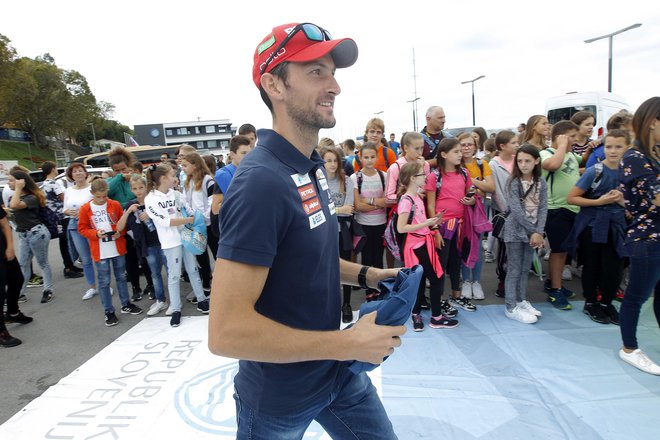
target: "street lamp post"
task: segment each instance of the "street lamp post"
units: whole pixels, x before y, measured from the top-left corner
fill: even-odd
[[[91,126],[93,138],[93,147],[96,148],[96,144],[97,144],[95,132],[94,125],[93,123],[88,123],[89,126]]]
[[[613,56],[612,50],[613,42],[613,37],[626,31],[640,27],[643,24],[637,23],[632,25],[609,34],[598,37],[593,38],[583,41],[588,44],[608,37],[609,43],[609,48],[608,71],[608,92],[612,92],[612,78]]]
[[[464,84],[471,83],[472,97],[472,125],[474,126],[476,125],[475,118],[475,103],[474,86],[474,82],[475,82],[480,79],[485,78],[485,74],[471,80],[461,82],[461,84]]]
[[[418,131],[417,120],[416,103],[420,98],[421,97],[417,97],[412,100],[406,101],[407,103],[411,103],[412,105],[413,123],[413,127],[415,132]]]

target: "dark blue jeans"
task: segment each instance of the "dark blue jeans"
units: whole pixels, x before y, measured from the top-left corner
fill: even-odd
[[[98,276],[98,284],[97,288],[99,292],[105,313],[116,312],[112,304],[112,299],[110,290],[111,276],[111,269],[114,274],[119,297],[122,307],[128,305],[129,299],[126,271],[125,257],[120,255],[115,257],[103,259],[95,263]]]
[[[307,411],[284,417],[274,417],[257,413],[247,406],[236,392],[235,396],[238,428],[236,440],[301,440],[312,420],[316,420],[333,439],[358,439],[388,440],[397,439],[387,415],[374,387],[366,373],[355,375],[345,368],[337,380],[336,386],[329,403],[308,408]]]
[[[660,242],[638,241],[625,246],[630,255],[629,281],[620,310],[620,328],[624,347],[631,349],[638,348],[636,333],[641,308],[653,291],[655,292],[653,306],[656,319],[660,327]]]

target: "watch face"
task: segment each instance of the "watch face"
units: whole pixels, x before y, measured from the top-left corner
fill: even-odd
[[[151,128],[150,135],[154,138],[155,138],[159,137],[160,133],[160,132],[157,128],[153,128],[152,130]]]

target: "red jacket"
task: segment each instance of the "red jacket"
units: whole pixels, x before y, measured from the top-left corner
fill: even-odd
[[[99,240],[95,226],[92,217],[92,211],[90,205],[94,201],[89,201],[82,206],[79,211],[78,228],[79,233],[88,240],[92,257],[95,262],[100,262],[100,257]],[[108,214],[113,221],[111,224],[113,231],[116,231],[116,222],[121,218],[123,211],[121,205],[116,201],[111,199],[107,199],[107,208]],[[120,255],[126,255],[126,242],[124,237],[125,231],[120,231],[121,236],[114,242]]]

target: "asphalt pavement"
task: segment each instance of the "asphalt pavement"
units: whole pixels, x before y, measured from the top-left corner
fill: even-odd
[[[49,259],[54,276],[53,300],[41,305],[41,288],[27,288],[28,302],[19,305],[23,313],[34,318],[33,322],[25,325],[6,324],[10,333],[24,342],[18,347],[0,349],[0,395],[4,396],[0,403],[0,424],[7,420],[50,387],[69,374],[143,319],[150,319],[145,314],[152,302],[146,297],[135,303],[145,310],[141,315],[120,314],[119,310],[121,306],[116,292],[113,299],[119,324],[113,327],[105,327],[103,309],[98,295],[87,301],[80,299],[87,289],[85,278],[65,279],[63,275],[63,266],[57,241],[51,240],[49,250]],[[497,282],[494,263],[485,263],[482,274],[482,282],[486,296],[485,300],[473,302],[477,305],[503,304],[503,300],[494,295]],[[541,281],[530,274],[528,298],[531,302],[545,302]],[[195,306],[183,300],[182,316],[200,316]],[[355,311],[364,299],[364,290],[353,291],[352,304]],[[579,293],[579,277],[567,282],[565,286]],[[182,297],[191,291],[189,284],[182,282]],[[469,312],[460,312],[459,319],[469,319]],[[578,307],[565,313],[582,313]],[[34,272],[42,273],[34,261]],[[141,288],[147,284],[141,276]],[[547,263],[543,261],[543,268],[547,271]],[[165,316],[163,312],[156,316]]]

